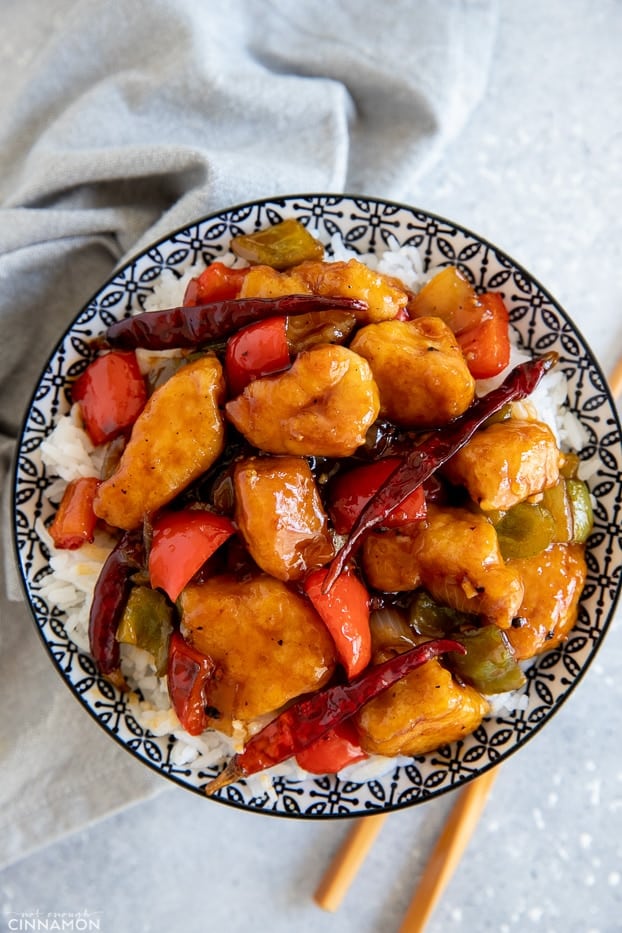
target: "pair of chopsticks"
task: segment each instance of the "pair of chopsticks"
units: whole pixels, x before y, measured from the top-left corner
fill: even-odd
[[[469,783],[459,794],[429,859],[414,896],[409,906],[400,929],[400,933],[422,933],[442,893],[453,874],[476,826],[499,768],[494,767]],[[329,912],[337,910],[357,872],[381,829],[388,814],[380,813],[359,818],[317,888],[314,898],[318,905]]]
[[[403,920],[399,933],[422,933],[432,913],[461,858],[477,825],[492,786],[500,769],[497,765],[470,782],[459,794],[433,850]],[[336,911],[341,903],[387,817],[388,813],[379,813],[358,819],[317,888],[314,898],[318,905],[328,911]],[[622,357],[614,367],[609,380],[611,391],[617,401],[622,395]]]

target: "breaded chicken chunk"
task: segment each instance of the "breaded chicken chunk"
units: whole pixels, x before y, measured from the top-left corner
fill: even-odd
[[[359,322],[367,323],[395,318],[406,306],[409,297],[399,280],[372,270],[357,259],[352,259],[347,262],[306,261],[288,271],[278,272],[267,266],[256,266],[247,273],[241,291],[241,297],[275,297],[292,294],[311,294],[328,297],[345,297],[361,299],[368,305],[368,312],[356,312]]]
[[[369,753],[387,756],[424,754],[442,745],[465,737],[475,730],[489,710],[489,703],[473,687],[458,684],[438,660],[432,659],[364,705],[355,718],[362,749]]]
[[[203,583],[186,587],[180,597],[183,635],[192,645],[216,663],[216,673],[207,691],[206,705],[211,708],[212,725],[230,735],[233,720],[247,722],[277,709],[299,695],[320,689],[332,675],[336,664],[334,643],[324,624],[307,599],[295,592],[283,582],[263,574],[242,580],[232,575],[217,575]]]
[[[555,647],[565,640],[577,620],[579,599],[584,586],[587,568],[582,545],[554,544],[534,557],[511,560],[508,565],[518,571],[524,583],[524,596],[514,625],[506,634],[519,660],[529,658]]]
[[[364,327],[356,334],[350,348],[367,359],[379,389],[381,414],[396,424],[406,427],[428,427],[442,425],[463,413],[474,399],[475,383],[453,333],[439,317],[425,317],[410,321],[386,321]]]
[[[379,408],[378,391],[367,362],[351,350],[338,345],[320,344],[299,354],[290,369],[281,374],[259,378],[248,385],[241,394],[226,404],[226,415],[252,445],[270,453],[333,457],[349,456],[364,442],[367,430],[377,417]]]
[[[453,483],[465,486],[471,497],[484,511],[505,510],[533,495],[555,485],[559,478],[559,468],[562,457],[551,429],[545,424],[536,421],[510,420],[493,423],[477,432],[467,444],[447,462],[443,470],[445,476]]]
[[[506,630],[518,612],[523,596],[523,585],[518,568],[504,564],[494,528],[485,517],[461,508],[436,506],[430,503],[426,520],[411,528],[407,534],[392,530],[368,535],[362,548],[362,563],[368,583],[374,588],[389,592],[408,590],[424,586],[437,602],[468,613],[481,615]]]
[[[224,421],[219,405],[224,401],[225,387],[221,364],[215,357],[206,356],[184,366],[154,392],[134,424],[130,438],[115,473],[100,485],[93,507],[97,516],[115,527],[131,530],[139,526],[145,518],[169,502],[191,482],[209,468],[222,452],[224,444]]]
[[[302,578],[306,573],[323,565],[332,558],[334,550],[329,532],[327,518],[308,461],[301,457],[250,457],[238,463],[234,470],[235,514],[236,522],[253,559],[264,571],[281,580],[296,580]]]

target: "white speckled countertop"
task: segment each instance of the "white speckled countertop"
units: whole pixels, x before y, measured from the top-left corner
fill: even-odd
[[[409,202],[456,220],[492,240],[531,271],[553,293],[577,323],[607,373],[622,348],[622,4],[617,0],[550,0],[503,4],[487,94],[460,137],[410,194]],[[252,929],[265,933],[389,933],[396,932],[422,869],[452,801],[449,796],[390,817],[337,915],[326,914],[314,905],[311,894],[349,827],[344,821],[308,822],[248,815],[167,786],[157,797],[58,842],[7,868],[0,876],[4,921],[27,912],[97,912],[106,933],[238,931]],[[525,933],[611,933],[622,929],[622,756],[621,752],[622,634],[618,619],[586,677],[551,723],[503,766],[475,836],[428,928],[429,933]]]

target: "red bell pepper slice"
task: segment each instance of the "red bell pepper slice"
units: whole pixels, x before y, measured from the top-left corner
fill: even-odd
[[[326,568],[321,568],[308,575],[303,584],[304,590],[332,636],[340,660],[343,665],[350,680],[366,668],[371,659],[371,635],[369,621],[370,609],[368,592],[355,574],[348,570],[342,572],[328,593],[321,592],[328,572]]]
[[[338,772],[348,765],[367,758],[367,753],[360,747],[357,729],[350,718],[338,724],[318,739],[297,753],[296,758],[298,764],[308,772],[316,774],[333,774]]]
[[[231,268],[215,260],[200,275],[190,280],[186,288],[183,301],[183,306],[194,306],[220,300],[234,299],[238,297],[245,277],[249,268]]]
[[[188,644],[179,632],[175,630],[170,637],[167,668],[167,684],[171,702],[183,728],[191,735],[200,735],[208,726],[206,690],[215,669],[215,663],[210,657],[203,654]]]
[[[510,364],[509,313],[501,295],[495,292],[488,292],[478,296],[477,301],[481,314],[479,321],[457,334],[457,340],[472,375],[475,379],[490,378],[498,374]]]
[[[228,518],[205,510],[184,509],[177,512],[164,513],[154,522],[152,542],[149,557],[149,571],[152,587],[164,590],[171,600],[175,601],[183,589],[205,562],[235,531],[235,527]]]
[[[348,534],[367,503],[401,462],[399,457],[387,457],[336,475],[330,487],[330,496],[329,511],[335,530],[338,534]],[[384,527],[397,527],[406,523],[420,520],[426,517],[426,502],[423,488],[419,487],[413,492],[387,516],[383,523]]]
[[[225,358],[225,367],[228,385],[232,394],[238,395],[252,379],[284,370],[290,365],[290,356],[286,331],[286,317],[278,316],[260,321],[245,328],[228,340]]]
[[[100,481],[93,477],[81,477],[70,482],[65,489],[61,502],[54,519],[49,529],[50,534],[57,548],[73,550],[93,541],[97,519],[93,507],[94,500]]]
[[[447,266],[433,277],[410,302],[409,309],[413,316],[436,315],[441,317],[455,333],[472,375],[477,379],[494,377],[507,366],[510,359],[509,316],[501,294],[493,292],[477,293],[473,286],[455,266]]]
[[[86,430],[93,444],[99,445],[119,436],[132,426],[147,401],[147,393],[144,379],[133,351],[112,351],[95,359],[78,378],[72,387],[72,400],[79,403]]]

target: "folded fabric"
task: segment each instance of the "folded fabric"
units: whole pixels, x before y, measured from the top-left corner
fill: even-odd
[[[0,866],[49,841],[164,788],[164,782],[121,750],[85,715],[55,674],[24,605],[11,546],[10,463],[27,401],[48,355],[64,328],[119,261],[169,231],[217,209],[259,197],[316,191],[346,191],[397,199],[414,197],[427,167],[460,131],[484,89],[495,26],[495,3],[478,0],[438,4],[430,0],[391,0],[384,4],[350,0],[331,7],[316,0],[229,0],[202,5],[190,0],[126,0],[121,5],[95,0],[24,1],[11,5],[3,23],[4,41],[0,93],[3,122],[0,141],[0,464],[3,489],[2,554],[0,596],[0,695],[4,713],[0,743]]]

